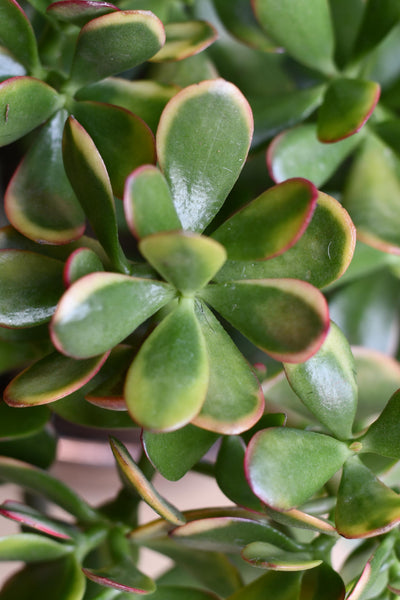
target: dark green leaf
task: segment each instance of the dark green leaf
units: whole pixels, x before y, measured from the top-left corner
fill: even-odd
[[[65,265],[64,272],[64,279],[67,285],[69,286],[76,281],[84,276],[93,272],[104,271],[103,265],[97,254],[89,248],[79,248],[73,252],[68,259]]]
[[[80,27],[84,26],[89,21],[94,18],[116,11],[118,8],[112,4],[101,0],[58,0],[60,1],[54,2],[47,7],[46,13],[62,22],[72,23]]]
[[[367,0],[359,32],[356,41],[354,51],[354,55],[361,55],[370,51],[382,41],[391,30],[400,20],[400,7],[397,0]]]
[[[217,79],[190,86],[178,93],[168,104],[162,115],[157,135],[157,153],[159,162],[169,184],[176,210],[184,229],[202,232],[219,210],[240,173],[247,155],[253,130],[253,122],[250,107],[242,94],[235,86],[221,79]]]
[[[64,289],[62,277],[63,263],[57,260],[31,252],[16,250],[5,250],[0,253],[0,279],[3,285],[3,290],[0,302],[0,325],[8,327],[25,327],[35,325],[49,321],[55,310],[56,305]]]
[[[245,469],[252,490],[264,503],[278,510],[287,510],[299,505],[307,500],[325,484],[343,464],[352,453],[345,444],[325,435],[308,431],[285,428],[270,428],[256,434],[253,438],[248,447],[245,460]]]
[[[51,411],[69,422],[87,427],[102,428],[108,431],[112,428],[124,429],[131,428],[135,425],[129,415],[125,412],[110,410],[93,405],[85,400],[82,392],[78,391],[70,396],[55,403],[51,404]]]
[[[338,573],[326,563],[323,563],[315,568],[304,573],[302,580],[302,586],[300,598],[299,600],[344,600],[346,592],[344,582]]]
[[[12,438],[8,441],[0,441],[0,454],[9,457],[28,462],[43,469],[47,469],[52,465],[56,458],[57,442],[54,432],[48,429],[44,428],[38,432],[15,439]],[[27,410],[34,410],[32,409],[26,409],[23,411],[18,411],[11,409],[15,413],[19,414],[21,422]]]
[[[25,13],[16,1],[12,0],[2,0],[0,7],[0,45],[8,49],[15,58],[27,68],[31,75],[35,75],[40,73],[40,66],[37,46],[34,31]]]
[[[364,12],[365,6],[364,0],[329,0],[329,4],[332,18],[335,36],[335,57],[339,66],[344,66],[350,59],[354,44]]]
[[[400,410],[400,391],[396,391],[390,399],[380,416],[372,424],[364,435],[356,441],[362,442],[362,452],[372,452],[380,455],[400,459],[400,442],[397,425],[399,420]]]
[[[49,419],[50,413],[46,407],[36,407],[24,410],[23,413],[7,406],[2,400],[0,403],[0,440],[17,438],[33,434],[41,430]]]
[[[214,4],[220,18],[225,28],[234,36],[241,41],[260,50],[269,51],[277,51],[276,46],[268,37],[261,28],[255,17],[250,4],[245,0],[214,0]]]
[[[235,593],[227,598],[227,600],[263,600],[270,598],[276,600],[297,600],[299,596],[301,581],[301,574],[296,572],[292,573],[283,573],[274,571],[270,571],[255,580],[251,583],[243,587]]]

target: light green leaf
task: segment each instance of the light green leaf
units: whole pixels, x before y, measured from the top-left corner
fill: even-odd
[[[313,559],[311,553],[301,552],[291,552],[285,551],[273,544],[259,541],[248,544],[241,553],[242,557],[253,565],[259,567],[276,571],[303,571],[308,569],[312,569],[318,566],[322,563],[322,559]]]
[[[232,84],[220,79],[216,79],[187,87],[176,95],[167,105],[161,117],[157,135],[157,153],[159,162],[169,184],[176,210],[184,229],[202,232],[219,210],[240,173],[247,155],[253,130],[253,122],[250,107],[241,92]]]
[[[66,263],[64,269],[64,279],[67,285],[69,286],[76,281],[84,276],[93,272],[104,271],[103,265],[97,254],[89,248],[79,248],[71,254]]]
[[[0,537],[0,561],[11,561],[38,562],[55,560],[71,552],[71,546],[63,545],[53,540],[41,535],[24,533],[20,533],[16,535]]]
[[[187,21],[178,22],[170,22],[165,25],[166,41],[164,46],[152,57],[151,61],[160,62],[175,60],[182,60],[204,50],[214,42],[218,36],[216,29],[209,23],[205,21]]]
[[[185,425],[197,415],[206,397],[209,374],[209,367],[204,338],[194,313],[193,300],[181,298],[178,307],[164,319],[144,342],[128,372],[125,387],[125,396],[128,409],[133,419],[144,427],[157,431],[172,431]]]

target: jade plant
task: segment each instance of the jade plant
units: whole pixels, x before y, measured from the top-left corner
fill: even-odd
[[[0,537],[0,559],[27,563],[5,582],[0,600],[44,597],[73,600],[124,600],[145,595],[156,600],[327,600],[391,600],[400,595],[399,470],[400,365],[398,361],[399,219],[398,104],[400,7],[397,0],[119,0],[115,4],[91,0],[31,1],[0,0],[0,178],[6,220],[0,232],[0,366],[4,379],[0,416],[0,483],[11,482],[23,489],[23,500],[4,499],[0,515],[20,524],[21,533]],[[106,430],[121,485],[102,506],[90,506],[76,491],[46,472],[55,458],[60,422]],[[229,501],[226,506],[183,511],[160,494],[152,480],[156,472],[175,482],[192,469],[214,479]],[[138,565],[143,547],[172,558],[173,566],[161,575],[142,572]],[[122,439],[139,430],[141,445],[136,461]],[[138,513],[143,501],[156,513],[152,521],[141,524]],[[58,505],[69,517],[53,518],[50,504]]]

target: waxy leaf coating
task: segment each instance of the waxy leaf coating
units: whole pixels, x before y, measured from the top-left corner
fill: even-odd
[[[256,434],[251,441],[246,452],[245,467],[248,480],[253,491],[264,503],[278,510],[287,510],[295,507],[306,501],[324,485],[335,473],[352,453],[345,444],[325,435],[308,431],[286,428],[270,428]]]
[[[160,166],[169,184],[176,211],[184,229],[198,232],[202,232],[221,207],[241,171],[249,149],[253,128],[253,121],[250,107],[241,92],[232,84],[221,79],[216,79],[189,86],[177,94],[168,104],[161,117],[157,135],[157,153]]]
[[[125,385],[125,397],[129,412],[134,420],[144,427],[156,431],[172,431],[185,425],[197,415],[206,397],[209,375],[209,365],[204,338],[194,312],[192,299],[182,299],[177,306],[156,328],[143,344],[128,372]]]
[[[314,185],[306,180],[298,178],[289,180],[271,188],[240,210],[216,230],[212,237],[225,246],[230,260],[255,260],[271,258],[282,253],[293,245],[304,232],[312,216],[318,196],[318,192]]]
[[[80,279],[71,286],[61,299],[51,325],[51,332],[54,345],[62,353],[75,358],[87,358],[101,354],[119,343],[143,322],[174,297],[174,291],[169,285],[148,279],[141,279],[113,273],[93,273]]]
[[[305,282],[288,279],[266,279],[264,280],[249,280],[210,285],[201,292],[201,296],[227,320],[260,348],[278,360],[289,362],[300,362],[307,359],[318,350],[326,335],[329,325],[328,311],[325,300],[320,292]]]

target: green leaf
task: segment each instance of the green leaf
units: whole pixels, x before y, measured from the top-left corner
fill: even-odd
[[[70,540],[78,536],[78,529],[64,522],[49,518],[31,507],[18,502],[7,501],[0,505],[0,514],[4,517],[8,518],[25,526],[42,532],[46,534],[61,539]],[[48,541],[48,538],[41,536],[36,536],[41,540]],[[68,551],[68,546],[64,546],[64,550]],[[34,553],[30,560],[35,560]],[[20,536],[15,536],[19,538]]]
[[[47,422],[49,420],[50,414],[46,407],[37,407],[29,408],[23,411],[23,414],[8,406],[2,401],[0,403],[0,440],[18,438],[33,434],[41,430]]]
[[[219,227],[212,237],[225,246],[230,260],[253,260],[268,259],[281,254],[294,245],[304,232],[311,218],[316,205],[318,191],[309,181],[299,178],[286,181],[269,189],[236,213]]]
[[[16,535],[0,537],[0,561],[11,561],[38,562],[55,560],[71,552],[71,546],[67,546],[45,537],[41,535],[24,533],[20,533]]]
[[[370,426],[367,431],[362,437],[356,440],[362,442],[362,451],[375,453],[380,455],[400,459],[400,443],[397,425],[400,413],[400,391],[396,391],[392,396],[384,409],[376,420]]]
[[[191,424],[189,424],[176,431],[164,433],[153,433],[149,431],[143,431],[142,440],[146,454],[151,462],[164,478],[173,481],[179,480],[184,475],[198,462],[214,443],[218,437],[215,433],[201,429]]]
[[[347,600],[367,600],[372,597],[375,597],[386,588],[388,582],[389,568],[391,561],[390,559],[393,551],[394,538],[391,536],[387,536],[374,552],[367,562],[360,576],[357,580],[349,595],[347,596]]]
[[[226,257],[225,249],[217,242],[209,238],[189,232],[162,232],[148,236],[140,241],[139,249],[148,261],[162,276],[166,280],[181,292],[190,295],[206,285],[218,271],[225,261]]]
[[[85,221],[83,212],[75,196],[65,172],[62,159],[61,147],[62,133],[67,113],[62,109],[45,125],[19,166],[8,186],[5,196],[5,209],[9,220],[21,233],[39,243],[63,244],[78,238],[83,234],[85,227]],[[45,170],[42,165],[47,165]]]
[[[82,600],[85,592],[85,578],[76,560],[73,556],[69,556],[49,563],[42,563],[35,565],[29,565],[16,573],[6,582],[0,593],[0,600],[29,600],[39,597],[44,600]]]
[[[209,22],[197,20],[198,21],[185,21],[173,23],[167,23],[165,27],[166,41],[164,46],[150,59],[155,62],[161,62],[175,60],[182,60],[204,50],[214,42],[218,36],[216,29]]]
[[[293,246],[280,255],[266,261],[227,261],[215,277],[218,282],[232,281],[238,279],[259,279],[281,277],[289,277],[304,280],[319,288],[323,287],[337,280],[346,270],[352,259],[356,241],[356,233],[355,228],[347,212],[338,201],[324,193],[319,192],[317,204],[311,220],[302,236]]]
[[[223,436],[216,463],[216,480],[221,491],[234,503],[257,511],[261,511],[261,504],[259,500],[253,493],[250,488],[245,475],[244,469],[245,445],[241,437],[237,436]]]
[[[137,569],[135,563],[129,558],[124,558],[120,563],[99,569],[83,568],[82,571],[89,579],[100,585],[113,588],[124,592],[138,594],[151,594],[156,588],[154,581]]]
[[[248,480],[253,491],[264,503],[278,510],[287,510],[295,507],[306,501],[324,485],[336,472],[352,453],[345,444],[325,435],[308,431],[285,428],[270,428],[256,434],[253,438],[248,447],[245,460],[245,468]]]
[[[82,0],[59,0],[49,5],[46,10],[47,15],[55,18],[60,21],[67,23],[71,23],[80,27],[83,27],[86,23],[95,18],[118,10],[118,8],[112,4],[104,1]]]
[[[148,11],[119,11],[93,19],[82,28],[78,39],[71,71],[71,87],[76,89],[100,80],[111,75],[125,71],[144,62],[156,54],[164,44],[165,38],[164,28],[160,20],[152,13]]]
[[[301,600],[306,598],[310,600],[343,600],[345,596],[346,592],[344,583],[340,575],[331,567],[325,563],[322,564],[311,570],[306,571],[302,579],[302,589]]]
[[[319,140],[326,143],[337,142],[352,135],[360,130],[370,117],[378,101],[380,94],[380,85],[374,82],[358,79],[339,78],[332,81],[326,92],[324,100],[318,112],[318,121],[317,130]]]
[[[309,67],[319,70],[328,75],[334,74],[336,70],[333,60],[334,48],[334,34],[327,0],[255,0],[253,4],[256,15],[269,36],[275,40],[279,45],[283,46],[292,57]]]
[[[245,0],[214,0],[214,6],[225,28],[235,37],[246,44],[257,49],[265,51],[276,51],[277,49],[274,43],[272,42],[261,28],[255,17],[250,4]]]
[[[307,513],[301,510],[295,509],[280,511],[275,510],[269,507],[265,507],[266,513],[276,522],[286,527],[286,526],[298,528],[321,533],[326,535],[337,536],[336,530],[332,524],[326,520]]]
[[[197,415],[206,397],[209,374],[209,367],[204,338],[194,312],[193,300],[182,298],[178,306],[163,320],[146,340],[128,371],[125,387],[125,396],[128,409],[133,419],[144,427],[157,431],[171,431],[185,425]]]
[[[42,81],[29,77],[12,77],[0,84],[0,147],[9,144],[33,130],[54,114],[63,104],[63,98],[51,87]]]
[[[8,405],[18,407],[45,404],[55,401],[72,393],[84,386],[98,371],[108,357],[108,353],[97,357],[79,361],[56,353],[53,353],[38,361],[20,373],[9,383],[4,392],[4,399]]]
[[[63,144],[63,152],[64,164],[67,175],[97,237],[117,270],[124,273],[128,273],[129,269],[118,239],[117,223],[113,195],[111,185],[105,165],[92,139],[82,126],[71,116],[67,121],[64,129]]]
[[[21,461],[4,457],[0,457],[0,478],[5,480],[10,483],[14,483],[36,494],[42,495],[82,521],[88,523],[98,520],[98,514],[87,503],[68,487],[63,483],[50,475],[46,472]]]
[[[54,432],[48,429],[44,428],[38,432],[8,440],[0,441],[0,454],[6,456],[27,462],[40,468],[47,469],[52,465],[56,457],[57,441]],[[21,412],[14,409],[9,409],[17,413],[22,417]],[[26,409],[22,412],[25,414],[27,410],[34,410],[32,409]]]
[[[316,187],[320,187],[331,177],[338,167],[355,148],[362,139],[362,133],[350,137],[334,144],[324,144],[318,140],[316,125],[312,124],[305,124],[289,130],[276,137],[270,145],[267,154],[267,163],[271,177],[278,183],[292,177],[303,177],[311,181]]]
[[[276,600],[296,600],[299,598],[301,579],[301,574],[296,572],[290,573],[284,573],[273,571],[269,571],[251,583],[243,587],[235,593],[227,598],[227,600],[265,600],[265,598],[270,598]]]
[[[130,428],[131,430],[134,425],[129,415],[125,412],[110,410],[93,405],[84,399],[83,393],[79,391],[66,398],[59,400],[55,403],[51,404],[51,410],[54,414],[58,415],[67,421],[82,426],[106,429],[107,431],[113,428],[123,429]]]
[[[400,220],[398,209],[398,199],[400,195],[400,182],[397,171],[398,170],[397,161],[385,144],[370,134],[352,166],[343,196],[343,205],[349,212],[357,229],[358,238],[362,241],[386,252],[400,253],[400,238],[399,234]]]
[[[391,30],[400,20],[400,8],[397,0],[367,0],[359,32],[355,43],[354,54],[357,56],[365,54],[375,48],[386,36]]]
[[[247,155],[253,130],[253,122],[250,107],[241,92],[233,85],[221,79],[216,79],[187,87],[176,95],[168,104],[162,115],[157,134],[157,153],[159,162],[170,187],[175,207],[184,229],[202,232],[219,210],[240,173]]]
[[[357,384],[355,376],[356,371],[355,364],[348,342],[338,327],[332,322],[326,339],[318,352],[306,362],[295,365],[287,364],[283,365],[290,384],[296,393],[311,412],[339,439],[346,440],[352,436],[352,426],[357,407]]]
[[[3,284],[3,290],[0,302],[0,325],[8,327],[28,327],[49,321],[53,313],[64,288],[62,278],[63,265],[60,261],[37,254],[18,250],[5,250],[0,252],[0,279]]]
[[[37,46],[34,31],[25,13],[16,1],[12,0],[2,0],[0,4],[0,45],[6,47],[16,59],[25,66],[30,73],[34,75],[36,71],[40,72],[40,66]]]
[[[301,552],[289,552],[282,549],[273,544],[257,541],[248,544],[241,553],[242,557],[245,560],[255,566],[276,571],[303,571],[308,569],[312,569],[318,566],[322,563],[322,559],[313,559],[311,553]]]
[[[173,506],[164,498],[159,494],[150,481],[148,481],[143,473],[133,460],[126,447],[120,441],[111,436],[110,441],[111,448],[118,466],[124,477],[124,479],[142,498],[151,507],[164,519],[175,525],[181,525],[187,521],[180,511]]]
[[[345,66],[350,60],[355,41],[363,15],[366,3],[362,0],[329,0],[329,4],[334,28],[335,38],[335,55],[338,66],[341,67]]]
[[[143,164],[155,162],[155,143],[153,135],[147,124],[141,119],[124,108],[97,102],[75,102],[73,109],[73,114],[90,135],[104,162],[109,175],[114,194],[121,199],[123,194],[125,179],[134,169]]]
[[[151,600],[217,600],[221,599],[212,592],[185,586],[179,584],[175,586],[171,585],[157,585],[157,590],[151,594]],[[129,600],[129,598],[122,597],[117,600]]]
[[[152,165],[145,165],[135,170],[128,178],[125,185],[124,198],[124,209],[127,222],[132,234],[139,238],[163,231],[181,229],[181,224],[175,210],[167,182],[159,169]]]
[[[305,282],[288,279],[270,279],[268,280],[252,280],[210,285],[201,292],[201,296],[228,321],[256,345],[276,359],[289,362],[300,362],[307,359],[318,350],[324,339],[329,325],[329,321],[325,300],[320,292]]]
[[[348,538],[359,538],[374,537],[384,533],[397,526],[400,520],[400,496],[382,483],[367,467],[363,465],[358,457],[354,456],[351,460],[347,461],[343,468],[343,472],[338,494],[335,517],[336,526],[339,533]]]
[[[194,424],[209,430],[224,434],[236,434],[248,429],[258,421],[263,412],[264,406],[264,397],[257,378],[255,374],[241,353],[218,321],[204,303],[196,304],[196,313],[205,341],[210,370],[209,383],[206,398],[199,413],[193,421]]]
[[[143,322],[173,298],[174,292],[170,286],[161,282],[112,273],[93,273],[80,279],[71,286],[61,299],[51,325],[51,333],[54,345],[63,353],[76,358],[89,358],[105,352],[120,342]]]
[[[148,80],[129,81],[121,78],[112,77],[105,80],[81,89],[76,95],[77,100],[89,100],[117,105],[128,110],[144,120],[155,133],[159,119],[164,108],[167,103],[178,91],[176,86],[163,84],[156,81]]]
[[[64,272],[64,279],[67,285],[69,286],[76,281],[84,276],[94,272],[104,271],[103,265],[97,254],[89,248],[79,248],[73,252],[68,259],[65,265]]]
[[[16,61],[12,54],[4,47],[0,47],[0,79],[1,81],[17,76],[23,76],[27,74],[25,68],[20,63]]]

